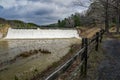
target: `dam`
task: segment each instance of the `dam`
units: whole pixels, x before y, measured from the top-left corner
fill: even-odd
[[[57,38],[76,38],[80,39],[79,35],[76,29],[64,29],[66,30],[62,29],[14,29],[10,28],[9,27],[8,32],[5,38],[6,39],[42,39]]]

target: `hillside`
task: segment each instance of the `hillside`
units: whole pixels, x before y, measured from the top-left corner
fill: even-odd
[[[3,25],[7,24],[10,25],[11,28],[13,28],[17,29],[15,28],[20,29],[36,29],[38,26],[39,28],[39,26],[33,23],[26,23],[22,21],[18,20],[8,20],[1,18],[0,19],[0,24]],[[1,25],[0,27],[2,27]]]

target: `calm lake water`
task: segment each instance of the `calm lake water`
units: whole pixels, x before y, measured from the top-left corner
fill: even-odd
[[[45,40],[3,40],[5,41],[1,40],[0,43],[0,80],[15,80],[15,78],[19,78],[19,80],[24,80],[28,79],[28,80],[32,77],[36,75],[35,74],[39,73],[44,70],[54,62],[58,61],[59,60],[65,55],[69,52],[70,48],[71,45],[75,44],[79,44],[80,42],[80,40],[76,39],[53,39],[47,40],[43,39]],[[47,50],[51,52],[51,54],[44,54],[39,52],[38,54],[32,55],[28,57],[24,58],[20,58],[13,61],[12,60],[18,55],[19,55],[24,52],[32,50],[38,50],[40,49]]]

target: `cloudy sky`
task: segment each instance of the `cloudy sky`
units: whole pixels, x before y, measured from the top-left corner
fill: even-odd
[[[21,20],[27,22],[31,22],[41,25],[48,24],[52,23],[57,22],[58,19],[62,19],[69,16],[74,13],[77,12],[81,12],[86,9],[86,8],[78,6],[75,6],[74,2],[76,1],[74,0],[0,0],[0,17],[7,19],[14,20]],[[87,0],[81,0],[85,2],[83,3],[87,3]]]

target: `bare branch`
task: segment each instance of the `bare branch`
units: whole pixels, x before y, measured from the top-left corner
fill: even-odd
[[[88,8],[89,6],[90,3],[91,5],[92,0],[85,1],[83,0],[76,0],[72,3],[74,3],[74,5],[83,7]]]

